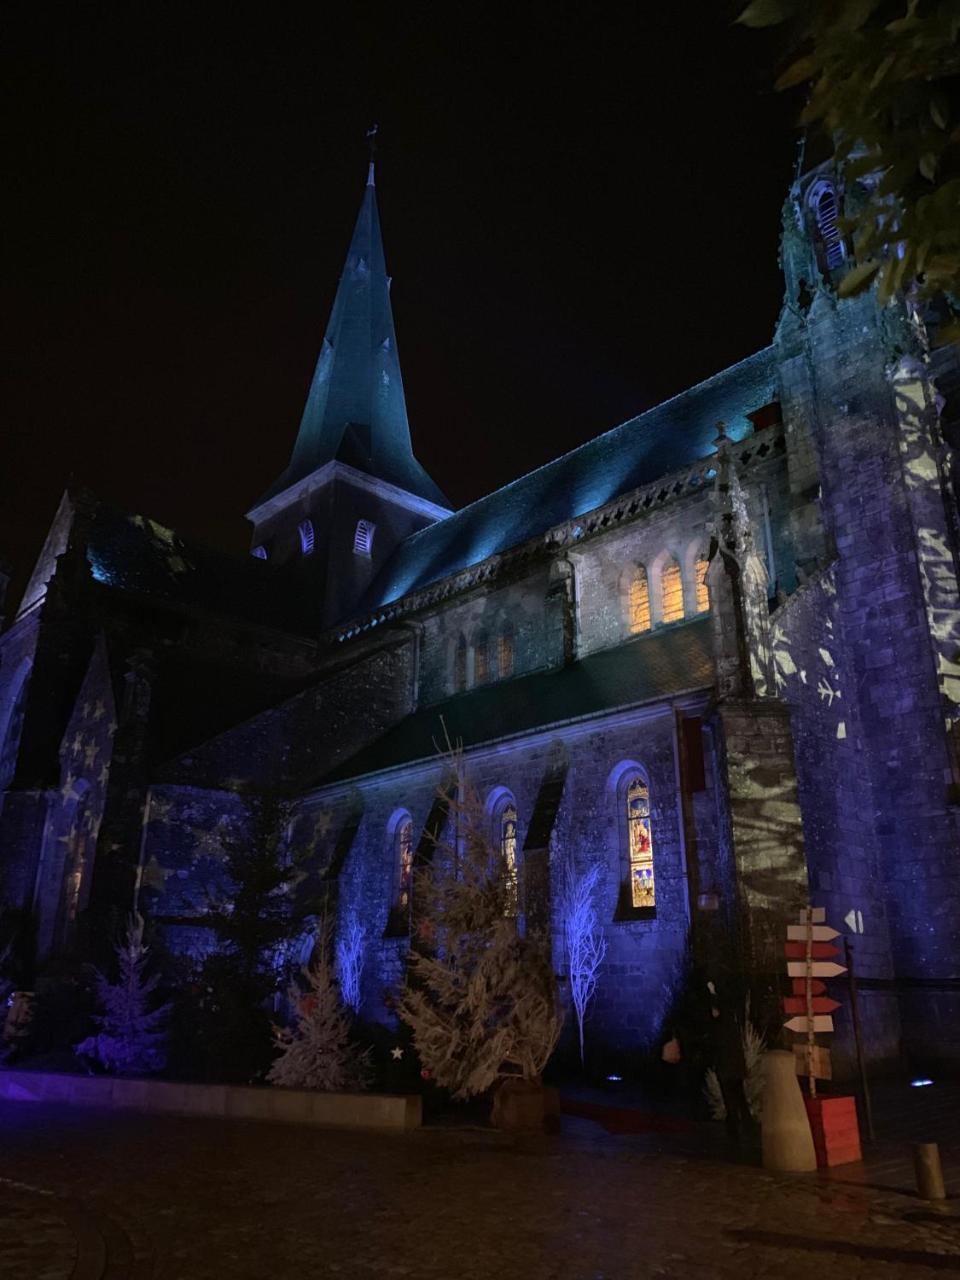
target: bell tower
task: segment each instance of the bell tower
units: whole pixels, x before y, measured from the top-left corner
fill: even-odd
[[[372,132],[367,184],[288,467],[246,515],[253,525],[253,554],[290,568],[316,600],[318,622],[326,627],[350,615],[384,562],[403,539],[450,513],[448,502],[413,454],[404,395],[376,197]]]

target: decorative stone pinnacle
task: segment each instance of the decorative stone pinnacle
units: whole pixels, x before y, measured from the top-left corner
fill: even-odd
[[[726,423],[721,419],[717,424],[717,429],[718,433],[714,441],[714,443],[718,451],[730,443],[729,438],[726,433]]]

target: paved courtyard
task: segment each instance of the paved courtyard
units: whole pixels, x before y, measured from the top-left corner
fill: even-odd
[[[481,1129],[430,1128],[403,1137],[348,1134],[268,1125],[74,1110],[47,1105],[2,1103],[0,1109],[0,1275],[5,1280],[114,1280],[319,1277],[520,1278],[527,1280],[617,1280],[622,1277],[804,1277],[828,1273],[832,1280],[960,1273],[960,1202],[951,1201],[939,1212],[913,1197],[903,1146],[890,1141],[864,1166],[850,1166],[838,1177],[783,1178],[722,1158],[720,1143],[652,1134],[613,1137],[584,1119],[566,1119],[560,1135],[519,1140]]]

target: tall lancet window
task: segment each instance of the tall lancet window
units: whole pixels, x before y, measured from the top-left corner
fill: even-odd
[[[505,892],[505,915],[512,917],[517,916],[519,909],[519,897],[517,847],[517,838],[518,816],[516,804],[511,797],[507,797],[497,808],[497,822],[501,861]]]
[[[683,588],[680,566],[676,559],[670,558],[664,564],[661,575],[661,615],[663,623],[668,623],[680,620],[684,617]]]
[[[414,844],[413,839],[413,825],[411,817],[403,817],[396,828],[396,850],[398,881],[398,904],[402,913],[406,914],[410,911],[413,879]]]
[[[696,611],[700,613],[708,611],[710,606],[706,576],[709,564],[706,554],[700,554],[695,563],[695,601]]]
[[[459,693],[465,691],[467,686],[467,645],[465,637],[461,634],[457,639],[454,651],[453,672],[453,679],[454,691]]]
[[[308,520],[304,520],[299,524],[298,529],[302,553],[307,556],[313,552],[315,543],[315,535],[312,521]]]
[[[500,678],[509,678],[514,672],[514,634],[512,625],[508,623],[503,628],[498,637],[498,674]]]
[[[628,626],[631,633],[636,634],[651,630],[651,616],[649,583],[646,568],[642,565],[636,565],[628,582],[627,601]]]

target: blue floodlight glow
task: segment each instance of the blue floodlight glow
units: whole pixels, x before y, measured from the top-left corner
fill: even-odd
[[[622,1082],[622,1076],[615,1074],[611,1074],[606,1077],[608,1082]]]
[[[910,1085],[915,1088],[931,1086],[934,1083],[932,1079],[926,1078],[918,1078],[911,1080]]]

